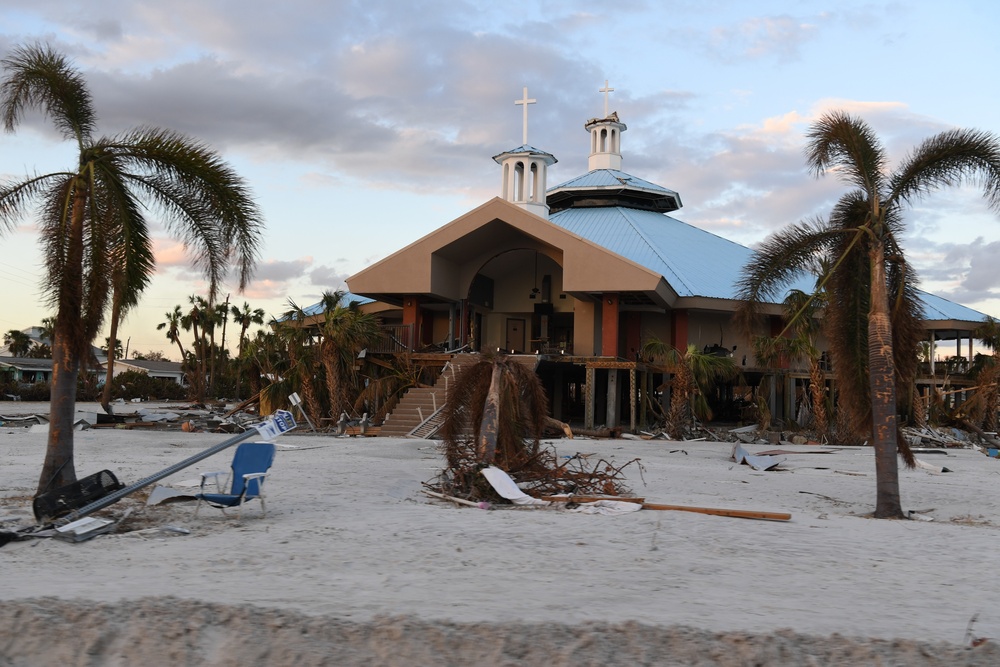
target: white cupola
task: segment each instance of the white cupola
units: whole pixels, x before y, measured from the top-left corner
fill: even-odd
[[[528,144],[527,130],[528,126],[528,104],[534,104],[536,100],[528,98],[527,88],[525,86],[522,99],[515,100],[515,104],[523,106],[523,128],[522,145],[492,157],[502,167],[501,197],[505,200],[511,202],[543,218],[548,218],[549,207],[546,202],[547,178],[547,167],[557,162],[555,157]]]
[[[607,79],[603,88],[598,91],[604,94],[604,117],[591,119],[584,126],[591,134],[591,150],[588,162],[588,167],[590,171],[601,169],[621,170],[622,166],[621,143],[621,133],[627,129],[626,125],[620,121],[616,112],[609,112],[609,95],[614,89],[610,88]]]

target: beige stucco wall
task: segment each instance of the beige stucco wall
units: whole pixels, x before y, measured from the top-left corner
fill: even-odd
[[[573,354],[581,356],[593,356],[599,348],[599,343],[596,339],[596,335],[599,334],[600,328],[597,323],[600,312],[595,303],[573,299],[574,311],[574,341]]]

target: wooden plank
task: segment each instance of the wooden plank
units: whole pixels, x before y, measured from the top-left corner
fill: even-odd
[[[482,504],[478,503],[440,493],[424,489],[423,493],[429,496],[453,502],[460,505],[482,508]]]
[[[643,509],[656,510],[665,510],[686,511],[714,515],[780,521],[787,521],[791,519],[791,514],[745,510],[738,510],[662,504],[646,503],[644,498],[612,496],[542,496],[542,500],[558,503],[563,502],[588,503],[603,500],[611,500],[643,504]]]
[[[643,509],[670,511],[683,511],[714,515],[753,519],[757,519],[779,521],[787,521],[791,519],[791,514],[787,513],[780,513],[757,511],[710,508],[689,506],[643,503]]]

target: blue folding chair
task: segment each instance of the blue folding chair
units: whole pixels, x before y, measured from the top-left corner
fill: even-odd
[[[224,471],[201,473],[201,486],[195,511],[196,517],[203,501],[212,506],[222,509],[237,507],[239,521],[244,503],[255,498],[261,499],[262,515],[266,517],[266,509],[264,489],[264,483],[274,459],[276,449],[273,443],[247,442],[239,445],[234,455],[230,474]],[[206,481],[211,478],[215,480],[216,493],[205,493]],[[228,492],[223,491],[226,484],[231,482],[220,481],[225,475],[232,482]]]

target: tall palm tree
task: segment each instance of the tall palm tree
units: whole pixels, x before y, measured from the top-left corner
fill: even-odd
[[[128,289],[140,291],[154,269],[148,211],[156,211],[166,227],[194,250],[194,264],[205,272],[213,295],[231,266],[235,264],[241,290],[250,279],[260,243],[261,217],[245,183],[212,149],[174,131],[142,127],[109,137],[95,137],[97,119],[90,93],[80,72],[63,55],[42,44],[16,47],[0,63],[4,73],[0,86],[0,115],[7,130],[13,132],[27,112],[39,110],[78,151],[78,161],[71,169],[0,184],[0,232],[10,231],[35,203],[45,257],[44,290],[57,312],[54,336],[51,414],[47,451],[38,489],[39,493],[76,480],[73,456],[73,424],[78,373],[104,320],[117,269],[121,271]]]
[[[20,330],[12,329],[4,334],[3,339],[5,344],[8,348],[9,353],[15,357],[26,357],[32,348],[32,340],[29,335]]]
[[[921,327],[916,275],[905,259],[901,243],[904,208],[942,186],[966,183],[981,186],[991,208],[1000,209],[1000,141],[992,134],[969,130],[947,130],[924,141],[891,173],[885,148],[867,123],[839,110],[822,116],[808,133],[807,163],[817,177],[831,170],[850,186],[825,222],[798,223],[766,240],[745,268],[737,291],[746,304],[741,313],[746,324],[761,303],[779,298],[788,284],[819,257],[827,259],[831,268],[823,280],[829,296],[825,324],[839,389],[840,409],[846,411],[858,431],[867,431],[875,449],[877,489],[875,517],[903,518],[899,489],[897,455],[906,444],[897,437],[897,383],[907,387],[915,377]]]
[[[140,295],[148,284],[151,274],[146,274],[144,282],[138,285],[128,285],[123,266],[115,266],[112,270],[112,297],[110,318],[109,341],[116,341],[116,346],[120,345],[117,336],[120,322],[129,310],[138,304]],[[102,393],[101,404],[107,414],[113,414],[111,403],[111,392],[112,384],[111,379],[114,375],[115,360],[119,357],[117,346],[116,353],[108,355],[106,367],[105,382]],[[151,265],[154,260],[151,255],[143,261]]]

